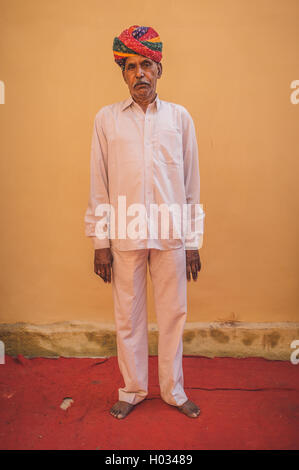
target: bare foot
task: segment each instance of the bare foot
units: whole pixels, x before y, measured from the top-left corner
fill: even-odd
[[[189,417],[193,418],[197,418],[199,416],[200,412],[200,410],[196,404],[189,400],[187,400],[184,404],[178,407],[178,408],[181,412],[185,414]]]
[[[133,409],[134,405],[127,402],[121,401],[117,401],[110,410],[110,414],[119,419],[122,419],[126,417],[130,412]]]

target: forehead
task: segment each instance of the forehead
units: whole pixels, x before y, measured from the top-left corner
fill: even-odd
[[[133,63],[139,63],[146,60],[152,63],[154,62],[150,59],[144,56],[139,55],[135,55],[133,56],[128,56],[126,60],[126,64]]]

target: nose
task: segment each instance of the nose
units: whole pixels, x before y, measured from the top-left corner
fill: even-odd
[[[141,66],[139,65],[137,65],[136,70],[136,78],[139,78],[144,76],[144,73]]]

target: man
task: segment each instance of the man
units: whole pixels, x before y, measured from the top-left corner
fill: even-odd
[[[156,92],[156,85],[162,74],[162,43],[154,28],[134,25],[123,31],[113,42],[114,61],[121,67],[123,78],[131,94],[127,100],[102,107],[95,117],[91,156],[91,185],[89,202],[85,217],[86,235],[91,237],[95,248],[94,271],[107,283],[112,282],[117,341],[118,363],[126,386],[119,389],[119,399],[109,412],[118,419],[125,418],[135,405],[143,401],[148,393],[148,343],[146,293],[148,264],[153,286],[155,306],[159,331],[158,356],[160,392],[163,400],[191,418],[197,418],[200,412],[199,407],[186,396],[183,386],[182,356],[183,348],[182,336],[187,313],[187,280],[196,280],[201,267],[198,249],[202,246],[203,226],[203,211],[198,218],[193,212],[189,217],[194,226],[197,217],[201,222],[197,231],[185,230],[183,235],[177,236],[179,225],[175,216],[170,217],[171,236],[161,236],[161,228],[164,222],[149,220],[148,214],[155,205],[199,205],[199,177],[198,152],[194,126],[191,116],[183,106],[160,100]],[[126,220],[127,215],[133,216],[137,205],[144,207],[146,214],[145,224],[139,223],[148,231],[137,234]],[[149,236],[148,229],[154,228],[154,236]],[[102,208],[107,210],[104,218]],[[115,223],[114,217],[117,212],[118,218]],[[125,198],[126,207],[120,197]]]

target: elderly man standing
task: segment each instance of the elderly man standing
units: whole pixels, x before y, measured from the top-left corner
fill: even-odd
[[[95,117],[91,153],[91,182],[89,202],[85,217],[86,235],[92,239],[95,251],[94,270],[106,283],[112,283],[117,342],[118,364],[123,377],[125,386],[119,389],[119,399],[109,412],[118,419],[125,418],[135,405],[143,401],[148,393],[147,265],[148,264],[153,286],[155,308],[159,332],[158,351],[159,382],[162,399],[189,417],[196,418],[200,412],[199,407],[188,398],[184,390],[182,363],[183,344],[182,338],[187,312],[187,280],[196,280],[201,267],[199,251],[202,245],[203,227],[203,211],[200,218],[201,224],[196,224],[196,213],[190,212],[190,221],[198,229],[186,231],[180,236],[174,236],[177,218],[170,218],[171,236],[161,236],[161,222],[156,223],[154,236],[142,235],[128,236],[127,207],[131,207],[130,216],[134,215],[134,207],[142,205],[148,215],[152,205],[199,205],[200,186],[197,142],[192,118],[184,106],[160,100],[156,92],[156,85],[162,74],[162,42],[154,28],[134,25],[123,31],[113,42],[114,59],[121,69],[130,94],[129,99],[102,107]],[[112,231],[111,216],[117,213],[118,217]],[[97,208],[110,206],[106,216]],[[146,228],[154,224],[146,218]],[[100,221],[103,231],[96,230]],[[125,209],[121,197],[126,199]]]

